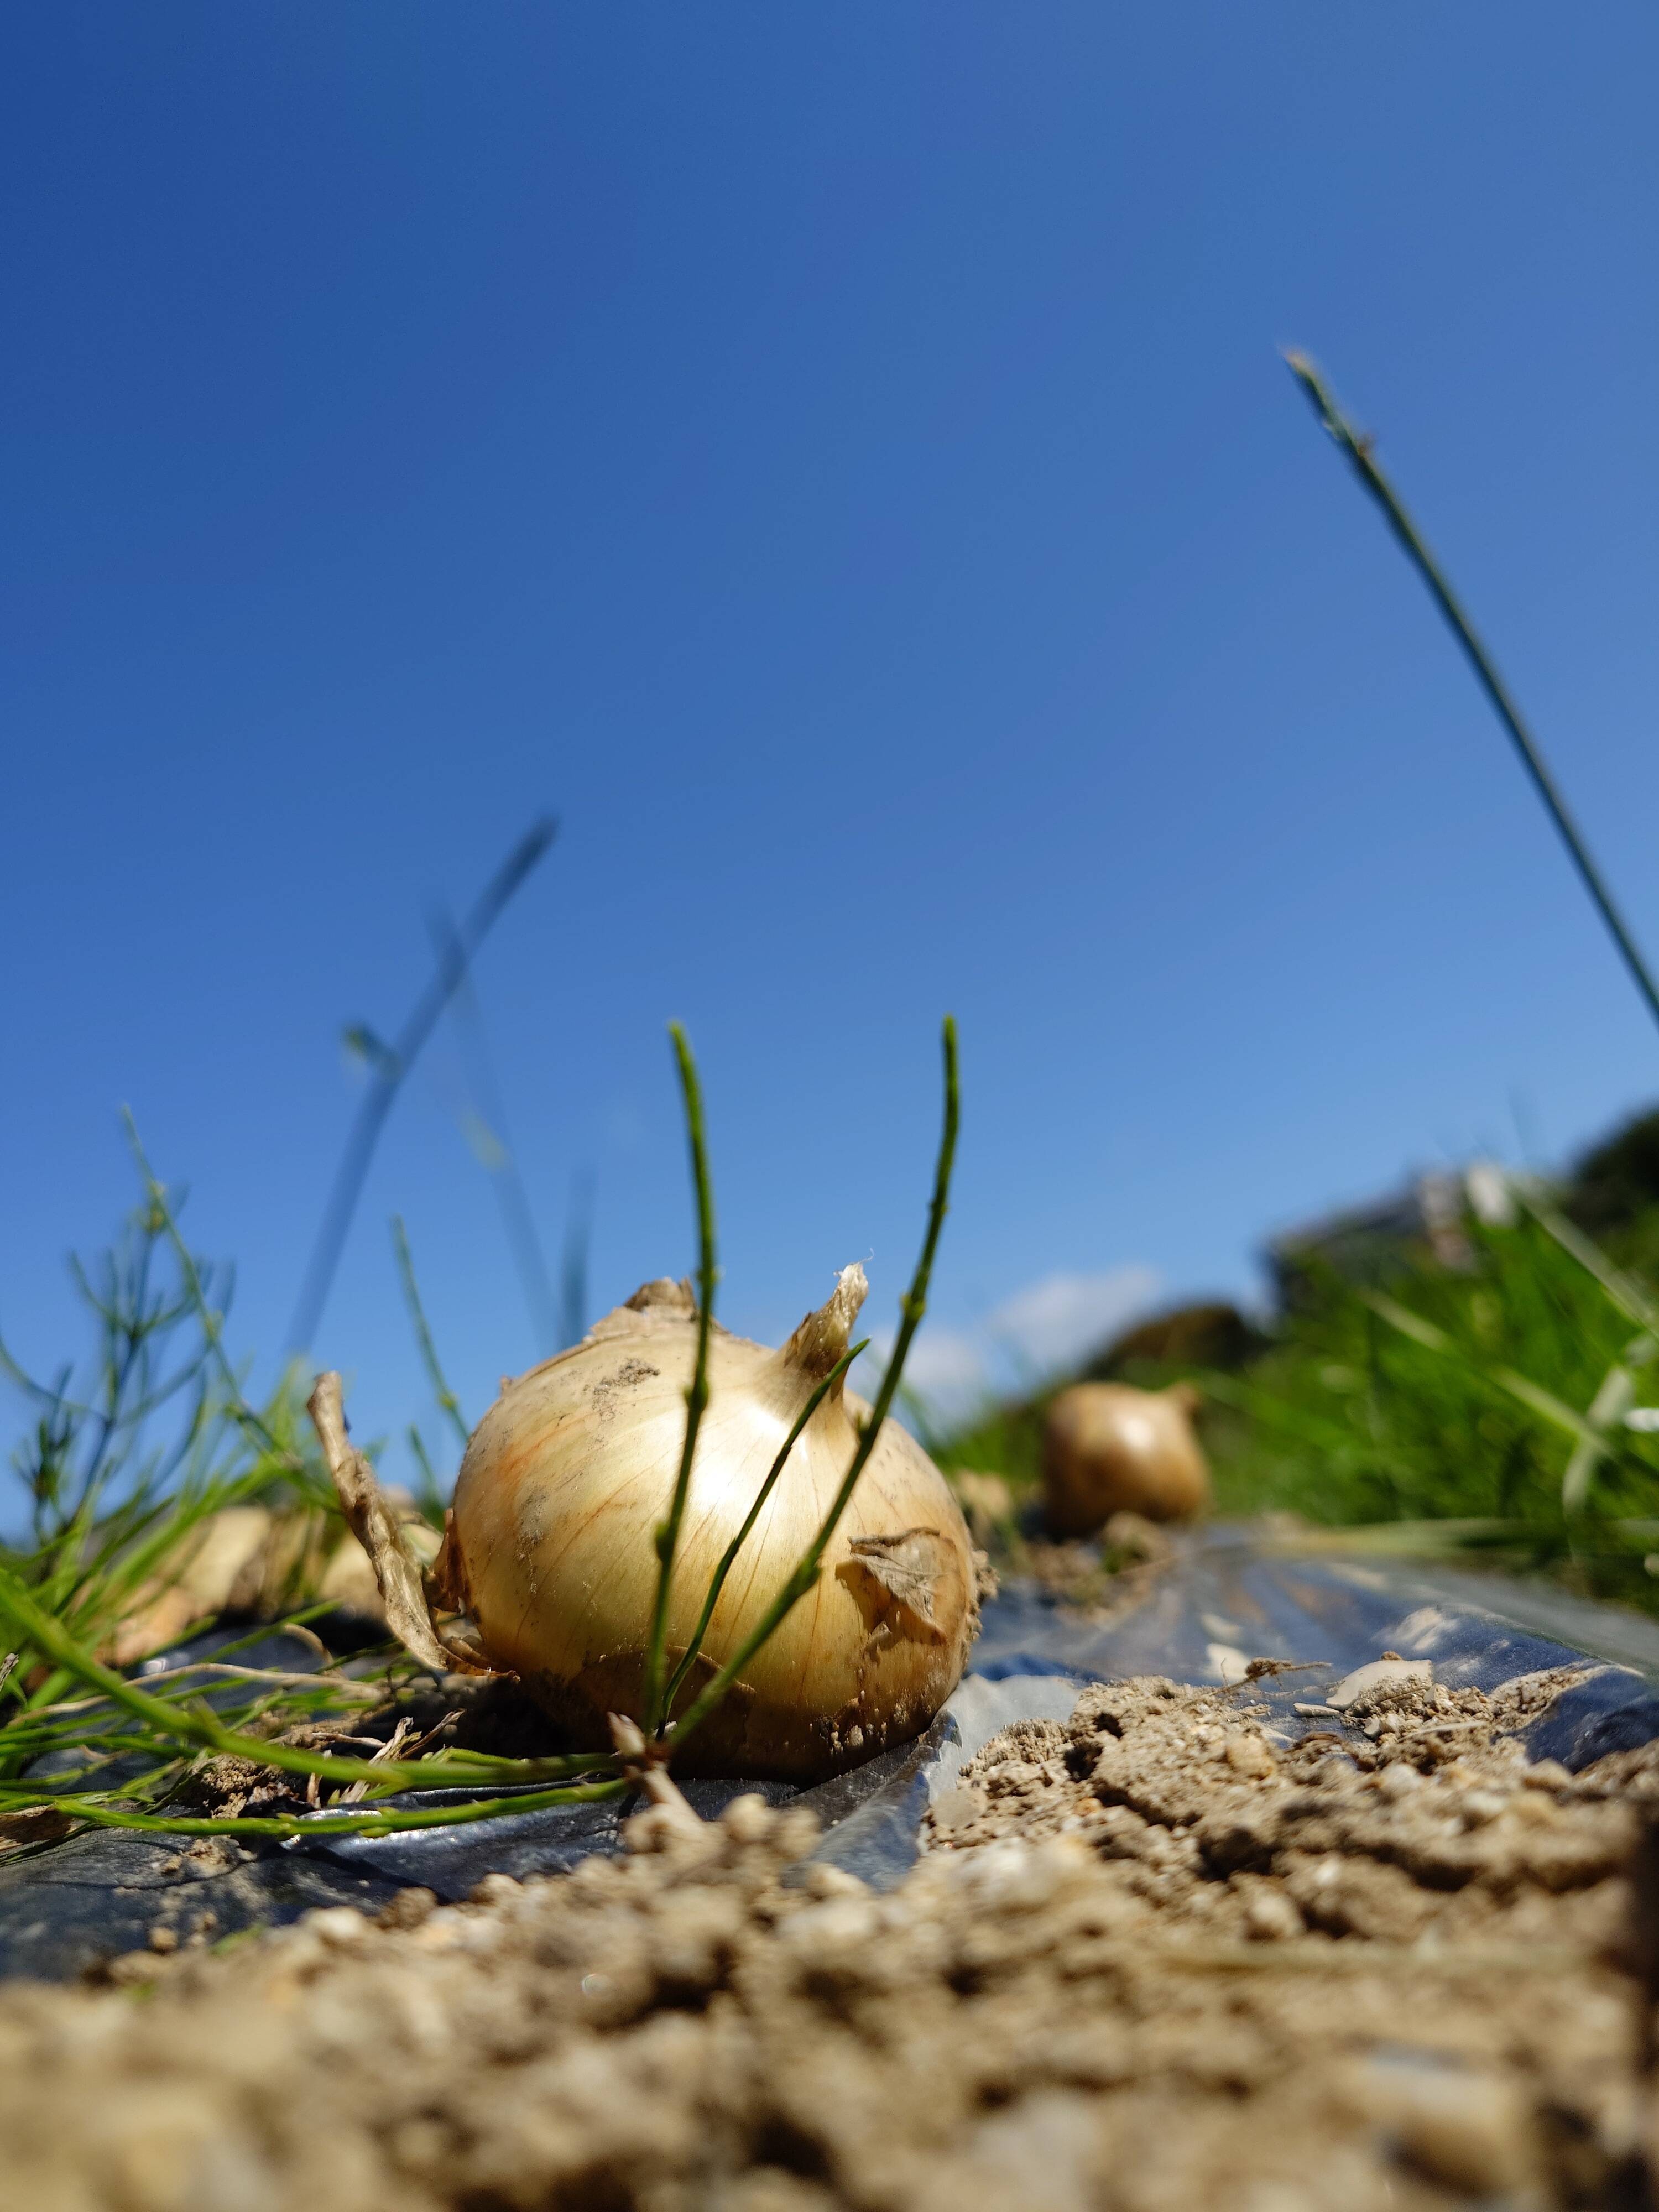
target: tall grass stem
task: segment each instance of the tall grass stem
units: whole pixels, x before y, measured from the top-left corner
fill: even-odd
[[[1382,509],[1389,526],[1429,589],[1504,726],[1516,752],[1655,1022],[1659,1024],[1659,988],[1514,698],[1445,574],[1375,459],[1373,437],[1356,430],[1343,414],[1319,369],[1307,356],[1291,349],[1284,356],[1328,433],[1341,448],[1360,481]]]
[[[817,1534],[753,1631],[727,1663],[715,1674],[673,1730],[670,1747],[678,1747],[705,1721],[793,1608],[817,1582],[823,1558],[872,1453],[901,1384],[910,1344],[925,1315],[932,1269],[947,1208],[960,1115],[957,1030],[953,1018],[947,1015],[943,1024],[944,1116],[933,1193],[922,1249],[908,1291],[901,1300],[901,1324],[878,1390],[844,1479]]]
[[[684,1655],[669,1681],[664,1698],[665,1711],[672,1713],[675,1698],[695,1664],[726,1579],[783,1471],[796,1443],[826,1397],[842,1381],[853,1364],[868,1346],[868,1338],[849,1347],[826,1376],[816,1386],[787,1434],[742,1524],[712,1574],[701,1615]]]
[[[354,1121],[329,1194],[289,1333],[289,1349],[296,1355],[307,1352],[315,1335],[375,1147],[399,1089],[500,915],[552,843],[558,828],[555,818],[540,818],[517,844],[489,882],[443,955],[388,1050],[374,1056],[375,1071]]]
[[[471,1434],[456,1396],[442,1370],[420,1295],[405,1226],[401,1215],[393,1215],[391,1224],[393,1244],[402,1286],[423,1364],[437,1403],[455,1430],[464,1453]]]
[[[665,1638],[673,1568],[702,1414],[708,1401],[708,1351],[717,1274],[714,1211],[707,1152],[702,1093],[695,1060],[684,1029],[676,1022],[670,1029],[682,1091],[697,1215],[699,1252],[696,1349],[693,1376],[686,1393],[687,1413],[682,1453],[667,1515],[654,1534],[659,1573],[647,1648],[644,1686],[642,1725],[647,1739],[658,1735],[663,1720]]]
[[[462,980],[451,1000],[451,1020],[460,1038],[467,1084],[475,1101],[470,1111],[480,1127],[464,1133],[495,1188],[507,1237],[525,1297],[538,1359],[557,1347],[559,1315],[544,1253],[508,1126],[501,1091],[495,1074],[482,1006],[456,924],[446,908],[435,903],[428,914],[428,928],[438,959],[459,963]]]

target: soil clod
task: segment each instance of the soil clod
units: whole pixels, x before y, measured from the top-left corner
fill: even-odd
[[[886,1897],[826,1865],[784,1881],[814,1839],[811,1818],[745,1796],[696,1832],[645,1813],[631,1852],[550,1879],[488,1877],[463,1906],[406,1888],[374,1921],[337,1906],[220,1956],[185,1941],[118,1962],[100,1990],[14,1984],[0,1994],[0,2132],[19,2203],[240,2212],[303,2202],[313,2212],[491,2212],[599,2206],[631,2212],[1185,2212],[1194,2205],[1400,2212],[1498,2202],[1525,2207],[1638,2205],[1649,2183],[1652,1831],[1659,1754],[1617,1753],[1580,1775],[1528,1761],[1511,1731],[1553,1693],[1537,1677],[1487,1696],[1412,1675],[1373,1680],[1348,1705],[1348,1726],[1297,1734],[1290,1702],[1147,1678],[1087,1690],[1068,1721],[1022,1721],[988,1743],[931,1809],[922,1862]]]

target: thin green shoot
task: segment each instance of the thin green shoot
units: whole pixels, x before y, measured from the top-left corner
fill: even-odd
[[[215,1365],[219,1369],[227,1405],[234,1419],[270,1453],[277,1465],[292,1473],[304,1473],[303,1461],[281,1443],[264,1419],[247,1401],[223,1343],[223,1316],[210,1306],[197,1263],[180,1231],[165,1188],[151,1170],[131,1110],[124,1109],[123,1118],[131,1146],[144,1182],[146,1194],[170,1245]]]
[[[380,1680],[238,1664],[234,1656],[255,1637],[302,1622],[320,1603],[228,1641],[211,1655],[135,1680],[100,1657],[132,1607],[182,1572],[197,1526],[227,1505],[287,1496],[309,1506],[325,1492],[318,1465],[302,1449],[291,1374],[261,1412],[250,1405],[228,1355],[208,1273],[185,1246],[167,1196],[133,1134],[145,1191],[137,1263],[100,1293],[82,1277],[104,1330],[106,1382],[84,1399],[23,1378],[42,1414],[36,1452],[25,1464],[46,1538],[32,1553],[0,1551],[0,1618],[16,1656],[0,1664],[0,1816],[51,1814],[80,1823],[181,1834],[293,1837],[321,1832],[383,1833],[621,1796],[639,1785],[638,1754],[617,1750],[521,1760],[447,1747],[410,1758],[350,1755],[363,1706],[398,1694],[413,1666],[394,1649]],[[726,1577],[811,1415],[865,1346],[854,1346],[814,1393],[712,1581],[696,1637],[669,1685],[662,1680],[672,1580],[704,1410],[716,1278],[714,1221],[699,1081],[688,1042],[672,1032],[685,1107],[699,1229],[697,1348],[681,1457],[668,1517],[656,1535],[659,1576],[647,1701],[662,1757],[671,1757],[684,1729],[664,1741],[664,1717],[696,1660]],[[946,1125],[924,1249],[886,1375],[834,1506],[761,1632],[696,1701],[688,1721],[699,1726],[820,1569],[821,1559],[894,1401],[909,1344],[921,1319],[946,1203],[958,1113],[954,1024],[945,1024]],[[228,1757],[352,1796],[307,1811],[218,1816],[177,1803],[178,1795],[214,1757]],[[166,1450],[139,1456],[143,1418],[182,1386],[156,1364],[155,1347],[186,1321],[200,1340],[180,1370],[192,1389],[179,1440]],[[27,1771],[46,1753],[69,1748],[81,1754],[75,1777],[34,1778]],[[298,1723],[322,1721],[331,1732],[327,1747],[308,1748],[279,1740]],[[178,1275],[177,1296],[154,1293],[150,1258],[165,1248]],[[445,1802],[407,1807],[385,1801],[410,1789],[444,1792]],[[119,1479],[128,1493],[112,1509],[109,1486]]]
[[[436,1529],[442,1530],[446,1509],[444,1494],[418,1426],[411,1422],[406,1431],[406,1438],[417,1470],[416,1503],[423,1518]]]
[[[389,1047],[374,1041],[370,1054],[375,1071],[352,1125],[330,1190],[289,1330],[289,1346],[296,1358],[307,1351],[315,1335],[377,1142],[401,1086],[503,909],[553,842],[558,826],[554,817],[539,818],[514,848],[465,918],[453,941],[441,948],[437,965]]]
[[[1327,432],[1346,453],[1362,484],[1379,505],[1396,538],[1424,580],[1485,690],[1652,1017],[1659,1023],[1659,989],[1515,701],[1444,574],[1375,458],[1373,437],[1358,432],[1343,414],[1318,368],[1306,355],[1292,350],[1284,356]]]
[[[507,1814],[521,1814],[557,1807],[598,1802],[623,1796],[635,1786],[624,1777],[614,1777],[601,1780],[434,1807],[364,1806],[294,1816],[193,1816],[173,1814],[149,1815],[70,1797],[36,1799],[29,1808],[57,1812],[92,1825],[171,1834],[292,1838],[322,1834],[355,1833],[372,1836],[466,1824]]]
[[[780,1478],[796,1443],[826,1397],[842,1382],[850,1367],[868,1346],[868,1338],[851,1346],[816,1387],[787,1434],[738,1531],[726,1548],[712,1575],[701,1613],[684,1655],[669,1681],[664,1699],[665,1710],[671,1713],[678,1693],[694,1667],[727,1577]]]
[[[464,1453],[471,1434],[457,1397],[444,1375],[422,1303],[405,1226],[401,1215],[393,1215],[390,1226],[402,1287],[422,1361],[437,1404],[453,1426]],[[429,1462],[424,1471],[430,1476]]]
[[[942,1032],[945,1097],[943,1126],[925,1239],[909,1289],[901,1300],[900,1327],[878,1392],[842,1483],[815,1537],[754,1629],[725,1665],[718,1670],[672,1731],[671,1749],[678,1749],[714,1712],[743,1671],[818,1578],[822,1559],[873,1451],[900,1385],[911,1342],[924,1316],[933,1265],[945,1216],[959,1122],[959,1094],[957,1033],[953,1018],[946,1016]]]
[[[477,1778],[501,1780],[504,1770],[497,1762],[488,1773],[462,1755],[443,1753],[419,1762],[380,1762],[309,1753],[290,1746],[246,1735],[228,1728],[206,1709],[188,1710],[143,1690],[86,1652],[60,1624],[42,1610],[14,1577],[0,1568],[0,1611],[30,1642],[75,1676],[166,1738],[222,1755],[233,1756],[301,1776],[405,1788],[431,1783],[434,1769],[442,1767],[446,1786],[463,1786]],[[569,1775],[604,1762],[605,1753],[512,1762],[512,1774],[527,1784]]]
[[[1602,1287],[1612,1302],[1642,1329],[1659,1334],[1659,1306],[1635,1278],[1613,1262],[1587,1235],[1542,1195],[1534,1178],[1519,1176],[1508,1179],[1507,1187],[1540,1227]]]
[[[1472,1358],[1444,1331],[1384,1293],[1372,1291],[1361,1293],[1365,1304],[1389,1325],[1426,1348],[1456,1361],[1468,1374],[1512,1396],[1544,1420],[1581,1443],[1596,1443],[1595,1432],[1585,1417],[1541,1385],[1504,1365],[1487,1366]]]
[[[1577,1443],[1564,1474],[1561,1494],[1563,1510],[1571,1521],[1587,1509],[1591,1482],[1600,1465],[1613,1455],[1613,1436],[1635,1402],[1638,1368],[1647,1364],[1656,1348],[1653,1339],[1644,1333],[1627,1352],[1626,1357],[1610,1366],[1585,1414],[1586,1425],[1591,1433]]]
[[[682,1452],[667,1514],[653,1534],[659,1571],[645,1665],[641,1725],[647,1739],[659,1735],[665,1711],[664,1678],[666,1633],[674,1561],[690,1486],[698,1433],[708,1400],[708,1354],[717,1273],[714,1200],[707,1154],[701,1087],[692,1051],[684,1029],[676,1022],[670,1028],[681,1088],[697,1215],[699,1252],[696,1346],[692,1378],[685,1394],[687,1412]]]

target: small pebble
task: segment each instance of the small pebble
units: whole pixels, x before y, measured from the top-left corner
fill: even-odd
[[[959,1784],[942,1792],[931,1807],[932,1821],[936,1831],[946,1834],[969,1825],[985,1809],[984,1801],[977,1791],[969,1786]]]
[[[813,1863],[805,1870],[802,1885],[809,1897],[820,1900],[845,1896],[861,1896],[866,1893],[866,1885],[856,1876],[841,1868],[827,1863]]]
[[[720,1814],[720,1824],[732,1840],[744,1845],[757,1844],[769,1838],[777,1826],[777,1814],[763,1796],[756,1793],[746,1793],[732,1800]]]
[[[1496,1792],[1486,1790],[1473,1790],[1462,1796],[1458,1809],[1465,1826],[1472,1829],[1487,1825],[1500,1816],[1505,1809],[1506,1800]]]
[[[148,1940],[150,1952],[165,1956],[176,1952],[179,1948],[179,1936],[176,1929],[162,1923],[157,1923],[149,1929]]]
[[[1255,1941],[1279,1941],[1292,1939],[1305,1933],[1305,1923],[1294,1901],[1281,1889],[1261,1890],[1251,1897],[1245,1909],[1244,1921],[1247,1935]]]
[[[794,1805],[779,1811],[773,1842],[781,1856],[791,1859],[803,1857],[813,1849],[820,1832],[819,1818],[809,1807]]]
[[[1523,1786],[1543,1790],[1553,1790],[1571,1783],[1573,1778],[1569,1769],[1562,1763],[1553,1759],[1547,1759],[1530,1765],[1522,1771],[1520,1778]]]
[[[1372,2062],[1364,2069],[1363,2101],[1392,2139],[1398,2156],[1426,2177],[1468,2196],[1492,2199],[1516,2187],[1525,2172],[1528,2117],[1516,2090],[1499,2078],[1425,2060],[1419,2063]]]
[[[99,1971],[100,1978],[118,1987],[131,1988],[152,1985],[161,1971],[159,1959],[147,1951],[137,1951],[118,1955],[105,1962]]]
[[[1091,1864],[1094,1854],[1078,1837],[1054,1838],[1032,1848],[1009,1839],[954,1857],[959,1880],[988,1911],[1028,1911],[1046,1906],[1079,1868]]]
[[[368,1940],[371,1930],[369,1922],[352,1905],[314,1908],[302,1916],[301,1926],[330,1949],[353,1950],[362,1948]]]
[[[1388,1686],[1409,1683],[1431,1684],[1434,1672],[1431,1661],[1409,1661],[1389,1656],[1356,1668],[1328,1693],[1328,1704],[1340,1712],[1369,1692]]]
[[[629,1819],[621,1827],[621,1840],[623,1852],[630,1856],[649,1856],[671,1850],[677,1826],[672,1813],[665,1807],[652,1805]]]
[[[871,1942],[878,1931],[879,1923],[873,1900],[842,1895],[810,1906],[781,1925],[780,1938],[787,1948],[802,1956],[816,1957]]]
[[[1271,1749],[1261,1735],[1250,1734],[1231,1737],[1225,1747],[1225,1762],[1238,1775],[1249,1778],[1264,1779],[1276,1772],[1277,1763]]]
[[[412,1887],[399,1890],[379,1914],[378,1925],[386,1929],[411,1929],[422,1924],[437,1907],[438,1900],[434,1893],[428,1888]]]
[[[498,1872],[485,1875],[474,1886],[469,1894],[469,1901],[478,1905],[503,1905],[520,1893],[522,1885],[512,1876]]]
[[[1513,1817],[1529,1826],[1540,1827],[1554,1826],[1564,1815],[1564,1809],[1548,1792],[1534,1790],[1517,1794],[1513,1802]]]
[[[1424,1778],[1416,1768],[1404,1759],[1384,1767],[1376,1778],[1375,1786],[1379,1795],[1392,1802],[1399,1800],[1423,1787]]]

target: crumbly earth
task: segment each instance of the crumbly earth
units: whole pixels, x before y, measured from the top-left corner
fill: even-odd
[[[1652,2203],[1653,1798],[1659,1798],[1659,1758],[1623,1753],[1579,1777],[1527,1761],[1504,1734],[1558,1686],[1544,1678],[1493,1699],[1414,1682],[1376,1690],[1338,1725],[1291,1742],[1278,1686],[1226,1692],[1145,1679],[1086,1692],[1069,1723],[1023,1723],[988,1745],[933,1811],[923,1860],[897,1893],[878,1898],[833,1869],[789,1869],[811,1844],[811,1819],[746,1799],[690,1835],[655,1810],[632,1824],[629,1856],[525,1885],[493,1876],[461,1907],[406,1891],[377,1925],[338,1907],[221,1955],[186,1949],[116,1961],[102,1990],[15,1985],[0,1994],[0,2128],[6,2202],[69,2212],[1414,2212],[1459,2205],[1639,2207]]]

